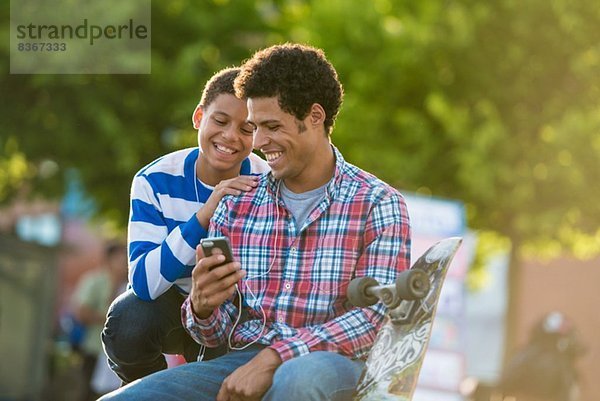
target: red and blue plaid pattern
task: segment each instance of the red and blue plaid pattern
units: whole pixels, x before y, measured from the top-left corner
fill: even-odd
[[[383,321],[385,309],[380,303],[365,309],[350,306],[345,295],[349,283],[354,277],[370,276],[382,283],[392,283],[399,272],[408,268],[410,263],[410,229],[406,205],[400,193],[374,176],[344,161],[342,155],[334,147],[336,166],[334,177],[327,186],[326,197],[311,213],[302,227],[298,227],[279,196],[278,183],[270,174],[264,175],[256,189],[238,197],[226,197],[220,204],[211,222],[209,236],[229,236],[234,255],[247,272],[245,279],[238,284],[249,313],[249,319],[235,328],[233,343],[239,347],[255,340],[276,350],[284,361],[314,351],[333,351],[352,358],[362,358],[368,352]],[[194,338],[200,343],[210,347],[226,342],[238,314],[237,308],[229,300],[205,320],[198,320],[193,314],[188,298],[182,308],[183,323]],[[263,317],[259,305],[264,309],[266,324],[263,330]]]

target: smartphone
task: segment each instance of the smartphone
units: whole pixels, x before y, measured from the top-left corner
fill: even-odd
[[[222,264],[233,262],[233,257],[229,241],[227,237],[214,237],[210,238],[201,239],[200,244],[202,248],[204,255],[208,257],[209,256],[213,255],[214,249],[218,249],[221,251],[216,253],[220,253],[225,256],[225,260]]]

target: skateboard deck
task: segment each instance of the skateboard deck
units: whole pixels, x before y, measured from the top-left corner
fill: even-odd
[[[416,261],[410,269],[400,274],[395,284],[384,286],[369,278],[358,278],[353,280],[348,290],[348,296],[351,302],[357,306],[367,306],[382,301],[388,308],[386,320],[378,334],[367,360],[365,368],[357,386],[354,401],[396,400],[411,401],[429,341],[442,286],[449,266],[462,241],[462,238],[448,238],[433,245]]]

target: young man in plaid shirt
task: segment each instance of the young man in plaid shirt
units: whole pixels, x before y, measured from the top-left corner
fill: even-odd
[[[236,262],[223,264],[223,255],[204,256],[199,249],[190,295],[182,307],[182,320],[191,336],[208,348],[227,343],[232,351],[219,358],[189,364],[151,375],[106,399],[167,400],[341,400],[351,398],[367,355],[384,318],[385,308],[380,304],[365,308],[351,307],[344,293],[353,277],[370,276],[382,283],[391,283],[399,273],[410,266],[410,233],[407,210],[402,196],[394,189],[370,174],[348,163],[330,141],[330,134],[342,100],[342,89],[334,69],[321,51],[307,46],[286,44],[271,47],[258,52],[245,64],[235,82],[236,96],[248,99],[248,120],[254,128],[254,147],[264,153],[272,172],[262,176],[256,188],[242,195],[224,197],[210,222],[209,235],[229,237]]]

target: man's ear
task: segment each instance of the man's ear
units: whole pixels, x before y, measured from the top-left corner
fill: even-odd
[[[309,114],[310,119],[310,123],[314,126],[324,124],[325,119],[326,115],[325,111],[321,105],[317,103],[314,103],[311,107]]]
[[[202,106],[198,105],[195,109],[192,116],[192,122],[193,126],[196,130],[200,128],[200,123],[202,119],[203,113]]]

